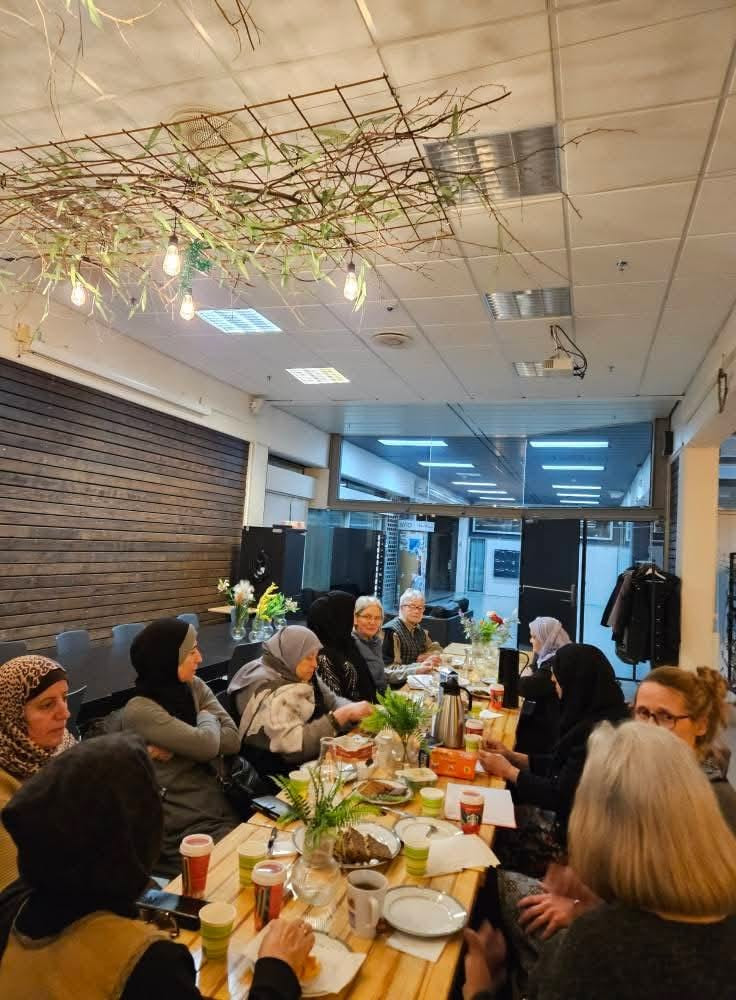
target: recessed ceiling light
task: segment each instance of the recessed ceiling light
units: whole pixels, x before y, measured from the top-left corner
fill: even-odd
[[[579,492],[557,491],[557,497],[574,497],[591,500],[592,499],[598,499],[600,498],[589,492]]]
[[[495,487],[497,483],[493,482],[479,482],[467,483],[461,480],[456,481],[452,481],[452,485],[474,486]],[[468,475],[476,475],[474,474],[465,474]]]
[[[499,321],[507,321],[538,318],[570,316],[572,312],[571,307],[570,290],[568,286],[559,287],[508,291],[490,292],[485,294],[484,298],[494,320]]]
[[[481,473],[473,472],[462,472],[458,473],[459,476],[468,477],[472,477],[479,478],[481,475]]]
[[[542,470],[571,471],[604,471],[604,465],[574,465],[552,464],[542,464]]]
[[[492,501],[495,505],[495,503],[518,502],[512,497],[504,497],[480,496],[475,499],[480,500],[487,500]]]
[[[441,440],[421,439],[378,439],[379,443],[386,446],[399,447],[447,447],[447,443]]]
[[[584,490],[601,490],[601,485],[580,485],[572,483],[570,484],[553,484],[553,489],[558,490],[572,489],[581,491]]]
[[[466,492],[476,494],[505,494],[508,492],[505,490],[499,490],[477,489],[468,489]]]
[[[573,449],[586,448],[595,449],[608,448],[609,444],[608,441],[602,441],[598,440],[586,441],[574,440],[570,441],[558,440],[532,440],[527,443],[534,448],[557,448],[564,449],[568,448]]]
[[[280,328],[254,309],[207,309],[197,310],[196,315],[205,322],[223,332],[232,335],[277,333],[282,332]]]
[[[599,500],[560,500],[559,503],[562,504],[569,504],[575,506],[595,505],[599,505]]]
[[[424,467],[449,468],[474,468],[473,463],[449,462],[420,461],[418,464]]]
[[[329,367],[325,368],[302,368],[286,369],[286,371],[296,379],[305,384],[349,383],[351,381],[334,368]]]

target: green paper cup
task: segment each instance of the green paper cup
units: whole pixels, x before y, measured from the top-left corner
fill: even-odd
[[[403,833],[405,865],[407,874],[416,877],[425,877],[430,846],[426,825],[418,823],[407,827]]]
[[[256,864],[266,859],[267,855],[267,841],[251,840],[239,846],[238,854],[239,879],[241,887],[248,887],[252,886],[252,872]]]
[[[466,732],[464,738],[465,751],[468,753],[478,754],[481,748],[482,738],[480,734]]]
[[[200,912],[200,929],[203,951],[207,959],[214,960],[224,959],[227,954],[228,946],[236,914],[236,910],[233,905],[225,902],[212,902],[203,907]]]
[[[441,817],[444,799],[444,790],[431,787],[420,789],[421,813],[426,816],[435,817]]]
[[[310,785],[310,773],[306,770],[296,770],[289,773],[289,780],[296,792],[302,797],[306,799],[308,797]]]

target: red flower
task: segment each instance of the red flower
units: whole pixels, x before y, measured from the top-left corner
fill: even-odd
[[[504,625],[504,620],[499,615],[494,612],[488,616],[490,620],[498,625]]]

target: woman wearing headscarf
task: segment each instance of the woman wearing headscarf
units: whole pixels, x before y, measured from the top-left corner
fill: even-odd
[[[286,626],[263,644],[261,657],[245,665],[235,674],[228,688],[241,714],[240,729],[243,756],[263,775],[284,774],[295,766],[319,756],[320,738],[337,735],[371,712],[371,705],[365,701],[353,702],[335,695],[316,673],[321,640],[309,629],[301,626]]]
[[[506,749],[502,744],[494,742],[489,745],[491,752],[482,751],[479,757],[486,772],[509,782],[517,807],[517,831],[503,831],[493,848],[507,867],[541,877],[549,861],[558,855],[564,843],[568,817],[585,761],[587,740],[594,727],[604,720],[617,723],[629,716],[625,700],[610,663],[600,649],[588,644],[569,643],[558,650],[552,661],[553,679],[558,689],[561,712],[559,737],[550,754],[526,754]]]
[[[152,621],[133,641],[130,652],[131,661],[137,675],[135,696],[126,704],[120,719],[121,728],[139,735],[148,745],[162,792],[164,811],[164,833],[160,872],[178,871],[179,862],[178,848],[182,838],[190,833],[207,833],[217,841],[241,821],[225,798],[213,766],[220,756],[238,753],[240,742],[236,725],[205,683],[195,676],[201,659],[195,630],[191,625],[174,618]]]
[[[3,812],[3,818],[17,846],[21,879],[0,895],[0,997],[45,1000],[76,995],[87,1000],[148,1000],[152,997],[198,1000],[195,965],[187,947],[176,943],[136,917],[136,900],[145,889],[160,849],[163,817],[157,778],[143,743],[121,734],[104,736],[82,743],[53,761],[26,782]],[[301,967],[314,942],[312,931],[302,922],[273,921],[261,947],[250,990],[251,1000],[299,1000],[300,988],[293,968]]]
[[[311,606],[307,615],[307,626],[319,639],[322,647],[318,656],[318,677],[338,696],[353,701],[376,701],[376,685],[370,670],[352,634],[356,597],[343,591],[331,591],[325,596],[317,599]]]
[[[57,662],[42,656],[26,655],[8,661],[0,666],[0,810],[5,806],[25,781],[51,760],[54,755],[73,746],[76,742],[65,726],[69,713],[66,702],[68,690],[67,673]],[[0,819],[0,891],[17,878],[16,850]]]
[[[529,627],[533,657],[531,674],[520,678],[519,690],[525,701],[525,710],[517,728],[516,749],[525,753],[546,752],[555,744],[559,731],[560,705],[552,678],[551,663],[558,649],[570,643],[570,638],[559,620],[552,617],[538,617],[530,622]]]

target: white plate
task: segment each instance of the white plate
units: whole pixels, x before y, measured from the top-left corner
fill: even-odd
[[[468,918],[468,913],[458,900],[446,893],[428,888],[413,886],[403,886],[388,890],[384,902],[383,917],[395,929],[416,937],[431,938],[452,934],[464,928]]]
[[[402,782],[398,781],[380,779],[383,784],[390,786],[401,794],[394,797],[369,797],[362,794],[361,790],[361,786],[373,780],[369,778],[356,786],[354,793],[359,795],[365,801],[377,805],[391,806],[403,803],[412,798],[413,794],[412,790]]]
[[[401,849],[401,841],[393,830],[375,823],[367,822],[352,823],[352,828],[364,835],[368,834],[385,845],[391,851],[391,859],[384,861],[375,859],[363,864],[340,864],[344,870],[350,870],[366,868],[374,868],[388,863],[398,855]],[[305,827],[300,827],[293,832],[294,845],[299,854],[303,853]]]
[[[302,987],[302,997],[317,997],[329,995],[328,982],[324,982],[329,974],[329,966],[342,962],[346,953],[351,953],[352,949],[339,939],[333,938],[324,933],[319,932],[315,934],[315,943],[311,952],[319,961],[322,967],[316,978],[309,983]]]
[[[428,832],[431,832],[431,838],[440,840],[462,835],[462,830],[450,822],[439,818],[419,816],[413,816],[398,820],[393,829],[394,831],[403,841],[403,831],[409,826],[425,826]]]

